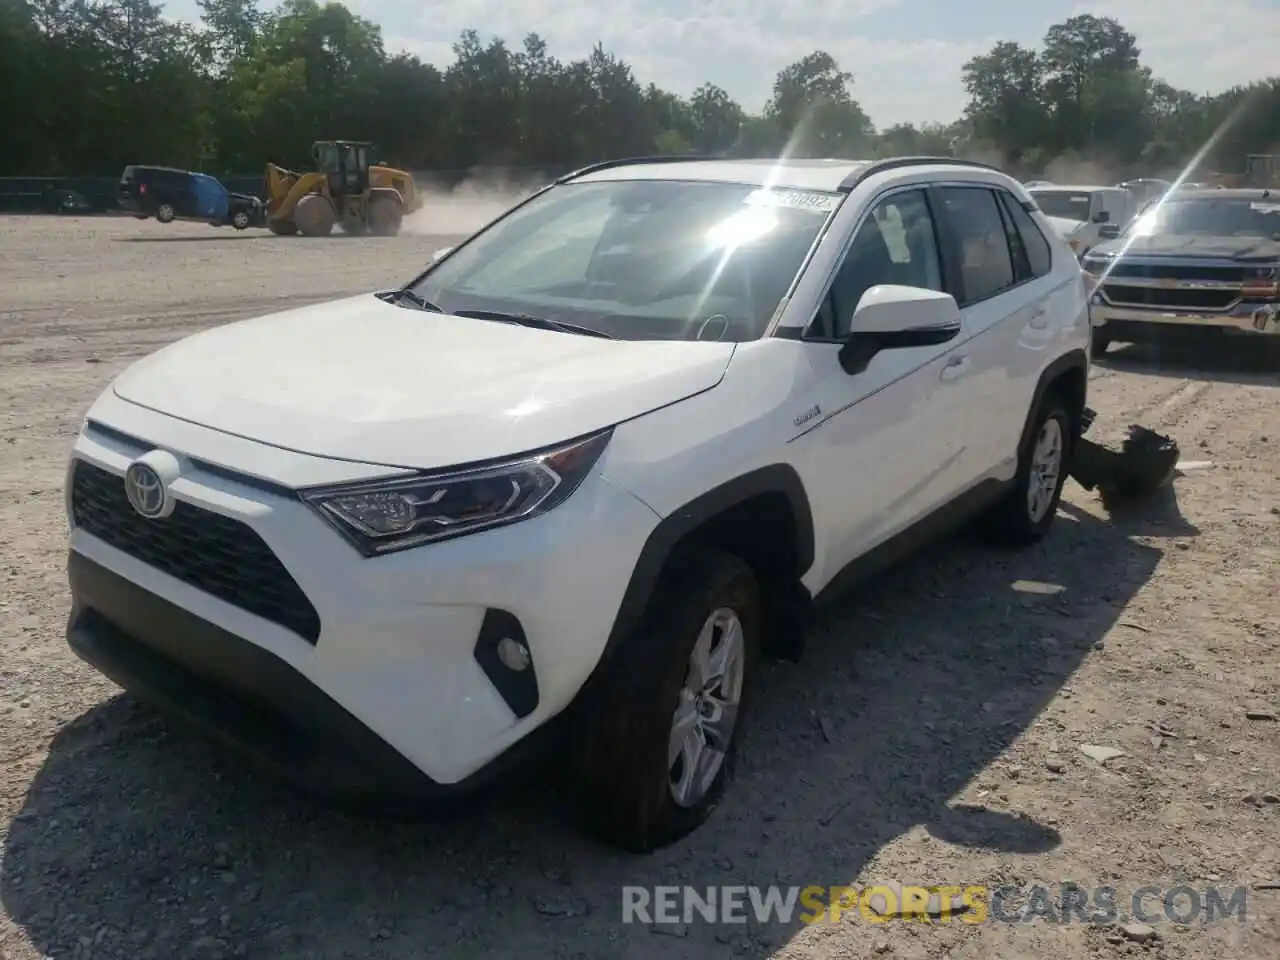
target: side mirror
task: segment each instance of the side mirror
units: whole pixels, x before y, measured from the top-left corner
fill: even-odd
[[[878,285],[870,288],[864,293],[853,314],[850,334],[838,354],[842,370],[851,375],[864,372],[875,355],[884,350],[940,345],[955,339],[962,330],[962,318],[957,302],[950,294],[916,287],[893,285]]]
[[[444,259],[454,248],[450,246],[446,246],[437,250],[432,254],[431,261],[433,265]]]
[[[1110,216],[1109,212],[1104,210],[1097,213],[1093,218],[1093,222],[1101,224],[1107,224],[1110,220]]]
[[[1121,234],[1121,228],[1119,224],[1104,224],[1099,231],[1099,237],[1102,239],[1117,239]]]

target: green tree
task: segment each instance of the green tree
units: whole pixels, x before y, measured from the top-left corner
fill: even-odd
[[[859,157],[871,146],[875,128],[852,96],[853,74],[841,70],[833,57],[824,51],[815,51],[780,71],[774,83],[772,97],[765,109],[765,116],[773,125],[778,135],[785,138],[780,147],[787,155],[801,157]]]
[[[1040,54],[1012,42],[1000,42],[987,53],[973,58],[962,67],[962,80],[969,98],[965,114],[971,125],[972,134],[978,139],[998,145],[1015,165],[1023,161],[1029,153],[1044,143],[1050,122],[1050,112],[1046,102],[1046,69]]]
[[[890,124],[878,134],[853,96],[853,78],[827,52],[815,51],[780,70],[764,112],[751,116],[720,87],[705,83],[687,98],[637,79],[629,65],[600,46],[579,61],[559,61],[536,33],[515,44],[465,31],[455,47],[456,61],[442,71],[408,54],[388,53],[377,25],[336,2],[288,0],[266,13],[262,0],[198,0],[202,23],[195,29],[166,20],[156,0],[0,0],[0,127],[6,134],[0,174],[114,174],[126,163],[164,163],[228,174],[257,172],[267,159],[293,166],[309,166],[312,141],[332,137],[371,139],[382,158],[408,168],[465,168],[490,164],[567,168],[598,159],[659,152],[871,158],[907,154],[948,154],[1005,163],[1017,174],[1038,173],[1064,155],[1098,162],[1118,175],[1177,173],[1195,159],[1203,170],[1241,171],[1248,153],[1280,153],[1280,79],[1274,78],[1206,97],[1173,88],[1144,67],[1136,38],[1113,18],[1077,15],[1049,28],[1040,51],[1003,41],[965,65],[962,77],[969,100],[963,116],[951,124]]]

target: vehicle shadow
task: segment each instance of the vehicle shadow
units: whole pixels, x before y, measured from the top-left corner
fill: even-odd
[[[1127,344],[1114,346],[1106,355],[1095,359],[1095,365],[1120,372],[1174,376],[1195,380],[1229,382],[1243,385],[1280,386],[1280,337],[1234,338],[1211,336],[1197,336],[1198,331],[1192,331],[1163,343]]]
[[[1058,833],[1034,811],[960,805],[955,799],[1033,724],[1155,571],[1163,551],[1133,538],[1160,535],[1168,523],[1134,512],[1113,523],[1076,487],[1050,539],[1027,551],[1008,553],[979,546],[967,534],[939,544],[877,578],[813,624],[805,663],[766,667],[733,789],[708,824],[684,841],[648,857],[625,856],[592,844],[569,820],[559,779],[548,775],[520,786],[481,813],[446,824],[376,822],[339,815],[262,782],[231,758],[123,696],[97,707],[59,732],[25,798],[2,851],[0,901],[42,953],[61,956],[87,941],[95,953],[144,957],[229,956],[312,957],[649,957],[766,956],[799,931],[801,906],[789,922],[727,927],[700,922],[666,931],[622,922],[623,885],[841,885],[854,882],[884,846],[921,826],[932,839],[928,862],[944,863],[950,843],[989,854],[1047,852],[1059,843]],[[867,882],[979,883],[975,876],[882,877],[870,872]]]
[[[233,233],[221,233],[208,236],[198,236],[178,235],[166,237],[155,236],[122,237],[112,238],[115,243],[205,243],[212,242],[247,241],[265,238],[271,235],[267,232],[260,232],[252,233],[237,231]]]

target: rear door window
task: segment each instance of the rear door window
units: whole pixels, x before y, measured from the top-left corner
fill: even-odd
[[[1006,191],[997,191],[1001,209],[1005,216],[1015,267],[1020,267],[1018,280],[1030,279],[1045,276],[1052,270],[1051,246],[1031,216],[1014,196]]]
[[[961,305],[971,304],[995,295],[1016,283],[1014,264],[1008,236],[995,191],[988,187],[966,187],[940,187],[938,191],[960,255],[960,270],[963,289]]]

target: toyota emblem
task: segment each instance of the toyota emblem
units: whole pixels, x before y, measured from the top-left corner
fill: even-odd
[[[135,462],[128,467],[125,476],[125,490],[129,502],[138,514],[149,519],[157,519],[166,512],[168,493],[160,476],[154,468],[144,462]]]

